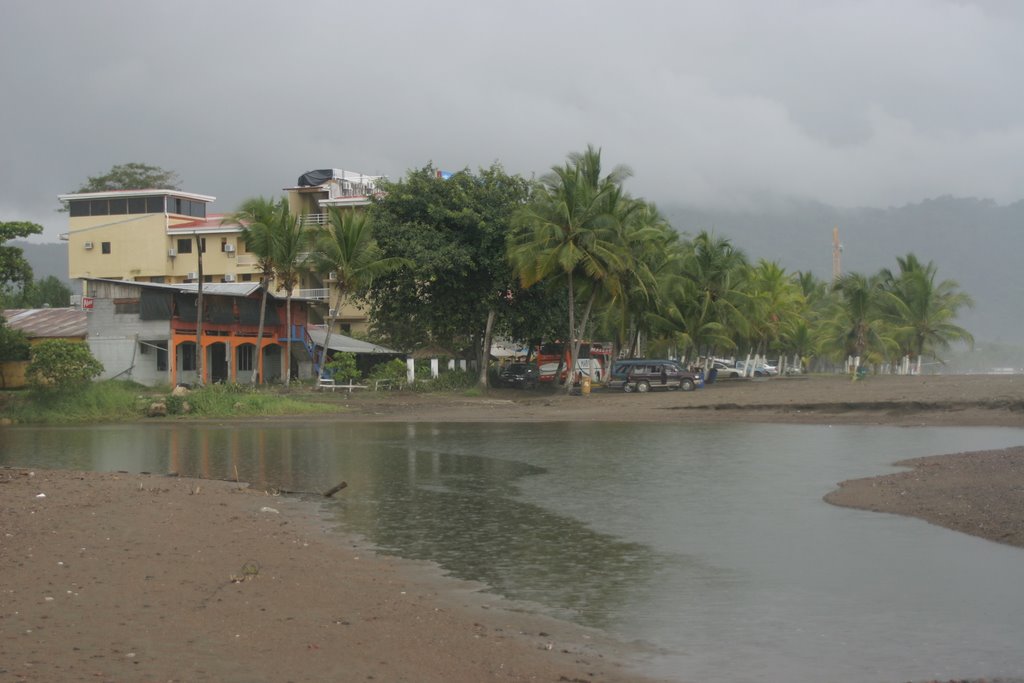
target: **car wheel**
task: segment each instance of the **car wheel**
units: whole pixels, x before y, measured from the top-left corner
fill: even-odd
[[[626,393],[632,393],[634,390],[634,386],[628,381],[624,383],[623,387],[623,391]]]
[[[681,380],[680,387],[683,391],[691,391],[695,389],[695,382],[691,379],[686,378],[686,379]]]
[[[738,378],[740,374],[736,371],[730,371],[727,376],[730,378]]]
[[[639,381],[636,386],[637,393],[645,393],[649,392],[651,388],[650,384],[646,381]]]

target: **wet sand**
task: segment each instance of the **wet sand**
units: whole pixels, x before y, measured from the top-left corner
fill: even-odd
[[[445,577],[432,565],[377,555],[359,539],[324,528],[315,503],[253,491],[240,484],[143,475],[0,469],[0,681],[399,681],[469,683],[479,681],[644,681],[628,664],[643,651],[579,627],[543,617]],[[1024,377],[872,378],[859,383],[835,377],[721,383],[690,393],[658,393],[642,396],[608,392],[569,397],[542,392],[493,391],[482,397],[435,396],[410,393],[352,396],[311,393],[309,397],[338,405],[335,415],[310,419],[417,421],[506,421],[571,420],[693,422],[726,420],[913,425],[979,425],[1024,426]],[[917,516],[953,529],[1020,546],[1024,537],[1024,447],[992,452],[949,455],[911,461],[912,471],[844,484],[826,499],[837,504]]]

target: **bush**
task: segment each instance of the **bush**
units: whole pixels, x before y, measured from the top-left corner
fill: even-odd
[[[78,390],[87,386],[92,379],[103,373],[103,365],[92,355],[86,343],[55,339],[43,342],[34,346],[31,351],[31,359],[25,375],[31,387],[38,390],[57,389],[62,390]]]
[[[407,376],[407,362],[401,359],[394,359],[390,361],[380,363],[372,368],[369,374],[369,379],[374,380],[390,380],[397,383],[405,383]]]
[[[8,327],[2,323],[2,319],[0,319],[0,361],[21,361],[30,359],[30,343],[22,332]]]
[[[361,373],[358,368],[355,353],[340,352],[333,355],[331,361],[325,364],[325,368],[331,377],[340,382],[345,383],[351,383],[361,378]]]
[[[417,391],[446,391],[451,392],[466,391],[475,387],[478,380],[478,373],[458,369],[445,372],[441,374],[436,378],[428,381],[418,381],[411,387]]]

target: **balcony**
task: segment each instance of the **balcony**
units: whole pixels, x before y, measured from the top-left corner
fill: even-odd
[[[330,289],[326,288],[316,288],[314,289],[299,289],[297,295],[299,298],[310,299],[320,301],[328,301]]]

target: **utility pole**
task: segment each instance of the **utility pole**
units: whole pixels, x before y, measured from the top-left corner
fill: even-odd
[[[842,273],[841,268],[841,258],[842,246],[839,241],[839,233],[837,225],[833,230],[832,268],[832,277],[833,283],[837,282],[840,278]]]
[[[197,301],[196,366],[199,386],[204,386],[205,354],[202,344],[203,326],[203,282],[204,278],[203,267],[203,250],[205,238],[201,238],[197,231],[195,234],[195,240],[198,257],[197,268]]]

